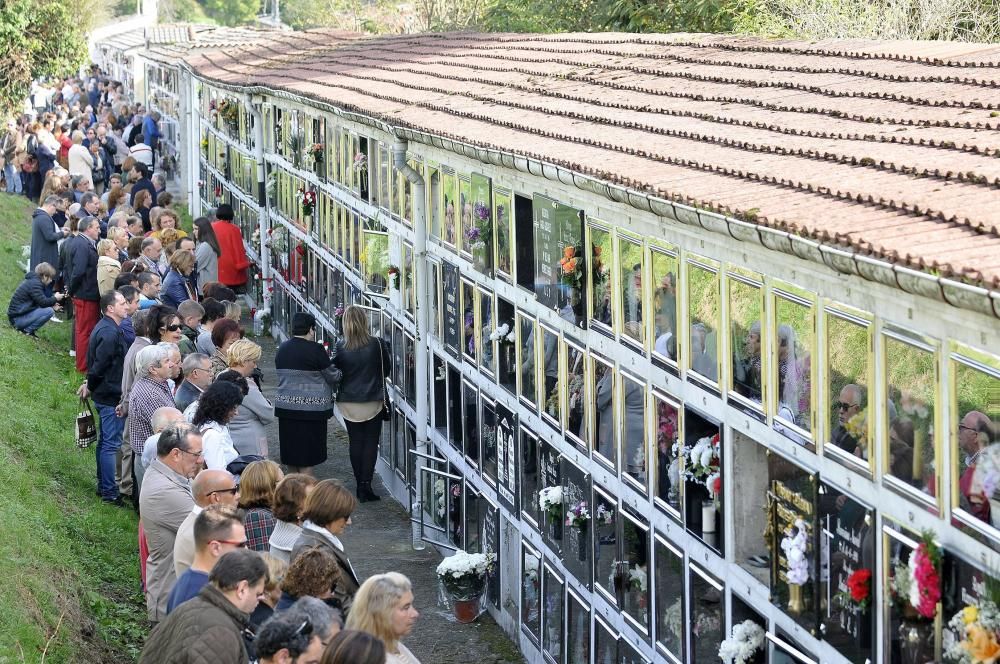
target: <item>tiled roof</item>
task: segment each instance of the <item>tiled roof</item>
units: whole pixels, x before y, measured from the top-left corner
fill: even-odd
[[[162,41],[151,45],[145,53],[149,59],[163,62],[172,63],[180,60],[194,52],[201,50],[215,50],[250,45],[272,37],[275,33],[274,29],[246,27],[227,27],[191,26],[191,30],[185,39],[171,42]]]
[[[670,200],[726,214],[920,270],[928,270],[997,290],[1000,284],[1000,45],[943,42],[779,41],[712,35],[563,34],[559,35],[432,34],[355,39],[311,32],[279,34],[255,45],[190,55],[187,60],[197,75],[229,85],[259,85],[295,93],[373,116],[390,124],[534,158]]]

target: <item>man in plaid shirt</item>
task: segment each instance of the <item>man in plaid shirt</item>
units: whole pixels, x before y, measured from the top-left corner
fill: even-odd
[[[155,411],[162,407],[176,407],[167,380],[173,375],[175,368],[171,354],[171,348],[165,344],[155,344],[142,349],[136,357],[137,370],[136,374],[137,378],[130,391],[128,411],[129,439],[136,458],[141,458],[145,441],[153,434],[152,418]],[[137,496],[141,485],[136,482],[134,491]]]

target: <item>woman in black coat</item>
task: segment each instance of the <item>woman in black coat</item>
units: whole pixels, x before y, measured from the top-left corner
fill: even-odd
[[[385,342],[370,334],[367,314],[359,306],[348,306],[342,318],[344,337],[337,345],[334,362],[343,374],[337,402],[347,426],[350,458],[357,485],[357,497],[363,502],[381,499],[372,489],[372,484],[383,420],[389,418],[385,408],[385,379],[391,367],[391,356]]]
[[[292,338],[282,343],[276,354],[275,363],[278,382],[274,403],[279,425],[279,441],[281,462],[286,465],[291,473],[300,472],[311,474],[311,468],[327,460],[327,422],[333,414],[333,394],[340,379],[340,371],[333,363],[321,344],[315,342],[315,319],[310,313],[298,312],[292,318]]]

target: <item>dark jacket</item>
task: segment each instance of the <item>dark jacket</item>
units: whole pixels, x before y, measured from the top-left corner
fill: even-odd
[[[163,303],[176,309],[180,303],[190,299],[195,299],[193,292],[188,292],[189,285],[185,277],[175,270],[171,269],[163,280],[160,293],[160,298]]]
[[[360,584],[346,553],[337,548],[331,541],[322,534],[309,529],[304,528],[293,546],[290,557],[290,562],[294,562],[300,553],[311,547],[320,547],[332,554],[336,558],[341,573],[340,578],[333,589],[333,597],[340,605],[345,613],[349,611]]]
[[[175,404],[177,409],[183,412],[193,402],[199,400],[202,392],[193,384],[187,380],[183,380],[174,395]]]
[[[139,660],[141,664],[245,664],[249,661],[242,634],[248,623],[249,616],[238,609],[214,586],[210,584],[202,589],[198,596],[180,605],[161,623],[150,634]]]
[[[34,272],[29,272],[13,294],[8,307],[8,318],[13,325],[13,318],[26,314],[40,308],[53,306],[56,302],[55,298],[46,295],[40,279]]]
[[[322,346],[318,343],[297,337],[293,337],[281,344],[275,356],[278,384],[274,399],[275,416],[299,419],[329,419],[332,415],[332,395],[340,380],[341,373]]]
[[[98,322],[91,333],[87,353],[87,382],[93,401],[100,404],[114,406],[119,404],[122,394],[122,381],[125,357],[128,349],[123,329],[111,319],[104,315]]]
[[[141,178],[134,183],[130,193],[129,203],[134,207],[135,198],[138,192],[142,190],[146,190],[149,192],[151,199],[151,207],[155,207],[157,194],[154,186],[152,182],[149,178]]]
[[[63,238],[62,232],[56,228],[55,220],[43,208],[39,208],[34,211],[32,218],[32,232],[29,269],[33,270],[38,264],[44,262],[48,263],[54,268],[58,268],[59,262],[59,252],[58,241]]]
[[[384,400],[385,377],[389,375],[392,360],[387,343],[373,336],[368,346],[354,350],[346,350],[343,340],[337,343],[334,363],[343,373],[337,399],[344,402],[370,402]]]
[[[89,238],[81,233],[71,240],[75,244],[70,248],[71,256],[71,275],[67,283],[68,290],[72,297],[84,300],[99,301],[100,297],[97,279],[97,273],[98,257],[95,244],[91,242]]]

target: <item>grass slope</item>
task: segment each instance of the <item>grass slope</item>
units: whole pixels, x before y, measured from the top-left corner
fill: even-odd
[[[79,450],[74,445],[73,428],[78,406],[74,391],[81,381],[68,354],[71,323],[45,325],[34,340],[11,329],[5,316],[10,297],[23,276],[20,266],[21,246],[30,242],[30,203],[24,198],[0,194],[0,305],[4,314],[0,323],[0,521],[4,531],[0,541],[0,560],[4,561],[5,582],[0,585],[0,664],[19,662],[47,662],[130,662],[136,659],[146,633],[144,604],[139,582],[136,515],[130,510],[102,505],[95,495],[95,449]]]

